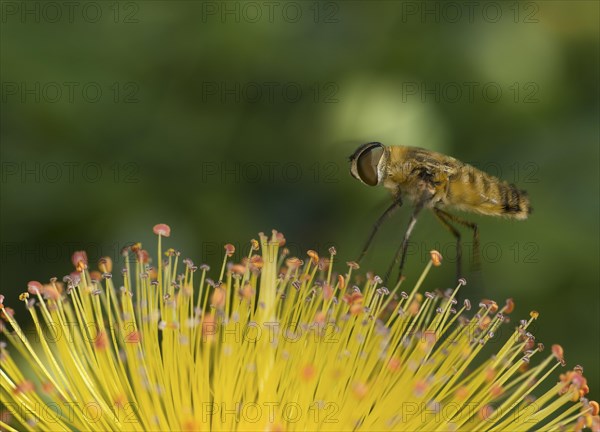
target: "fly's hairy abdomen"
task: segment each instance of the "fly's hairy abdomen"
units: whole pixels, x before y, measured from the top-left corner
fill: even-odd
[[[446,191],[444,202],[446,206],[455,208],[459,210],[477,213],[485,215],[505,217],[521,220],[526,219],[531,212],[529,197],[525,191],[519,189],[514,185],[483,172],[467,164],[458,167],[457,173],[450,176]]]

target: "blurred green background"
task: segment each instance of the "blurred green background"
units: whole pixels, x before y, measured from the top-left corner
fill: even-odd
[[[2,2],[1,34],[1,161],[1,291],[20,316],[24,313],[16,298],[29,282],[69,273],[71,251],[85,248],[94,263],[101,254],[117,257],[122,246],[138,240],[154,251],[153,225],[161,221],[172,225],[169,243],[197,262],[219,267],[225,242],[235,243],[246,254],[248,240],[275,227],[286,235],[293,254],[336,245],[340,262],[355,259],[372,224],[391,199],[383,188],[368,188],[349,177],[347,158],[363,141],[419,146],[447,153],[517,184],[529,192],[535,212],[525,223],[473,216],[480,225],[483,253],[482,281],[465,286],[464,297],[515,298],[515,318],[526,317],[533,308],[541,314],[534,331],[539,341],[564,345],[569,365],[583,364],[595,399],[600,396],[599,247],[599,4],[595,2],[396,2],[392,1],[202,2],[187,1],[81,2]],[[407,284],[412,284],[427,260],[427,251],[436,246],[446,257],[446,264],[432,273],[426,289],[454,286],[453,238],[427,213],[416,226],[406,268]],[[386,225],[361,269],[384,274],[403,233],[410,211],[405,207]]]

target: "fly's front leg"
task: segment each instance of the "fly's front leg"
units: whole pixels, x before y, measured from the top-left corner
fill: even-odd
[[[432,198],[430,193],[424,195],[416,204],[401,244],[395,255],[391,265],[386,274],[385,279],[386,283],[388,281],[394,266],[400,258],[399,267],[399,273],[396,285],[401,280],[403,268],[406,260],[406,253],[410,236],[416,224],[418,215],[424,207],[427,202]]]
[[[394,200],[394,201],[377,220],[373,226],[370,234],[356,262],[359,263],[365,255],[377,232],[381,225],[394,210],[402,205],[402,200],[399,194]]]

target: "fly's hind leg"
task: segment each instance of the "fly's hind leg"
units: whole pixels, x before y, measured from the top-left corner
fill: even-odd
[[[444,217],[446,220],[447,225],[449,221],[455,222],[468,228],[473,231],[473,270],[479,271],[481,267],[480,254],[480,244],[478,226],[477,224],[458,217],[444,211],[440,209],[434,209],[436,215]]]
[[[461,235],[459,231],[452,225],[448,221],[446,218],[446,213],[438,208],[433,208],[434,215],[435,215],[443,226],[455,237],[456,241],[456,270],[457,280],[462,277],[462,256]]]

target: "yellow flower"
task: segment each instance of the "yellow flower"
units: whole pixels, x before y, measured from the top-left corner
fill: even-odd
[[[150,263],[150,254],[137,243],[124,252],[137,258],[133,264],[126,258],[122,286],[114,285],[111,259],[100,259],[99,271],[89,271],[86,253],[77,251],[72,258],[76,271],[59,282],[53,278],[48,285],[33,281],[20,297],[33,319],[34,331],[24,331],[0,296],[1,331],[15,352],[2,342],[0,380],[3,408],[0,425],[4,430],[125,430],[129,431],[208,430],[373,430],[432,431],[465,430],[491,431],[512,430],[600,429],[597,402],[586,401],[587,385],[580,365],[560,375],[556,385],[542,393],[540,384],[559,374],[554,370],[565,363],[561,347],[555,346],[547,353],[527,330],[537,313],[518,323],[511,336],[498,340],[515,305],[510,300],[503,308],[486,299],[473,312],[469,301],[459,305],[455,297],[464,280],[447,293],[420,291],[430,268],[441,263],[441,256],[435,251],[415,286],[409,292],[383,287],[380,277],[369,274],[360,287],[353,285],[352,273],[359,265],[350,261],[344,274],[334,274],[336,251],[332,248],[327,258],[309,250],[307,258],[288,257],[280,250],[286,239],[275,231],[270,239],[260,234],[260,243],[253,239],[249,254],[237,264],[230,261],[236,249],[227,244],[218,280],[210,280],[208,266],[197,266],[171,248],[163,254],[162,242],[171,229],[162,223],[153,230],[158,236],[158,258],[154,268]],[[494,356],[482,355],[484,345],[497,342]]]

